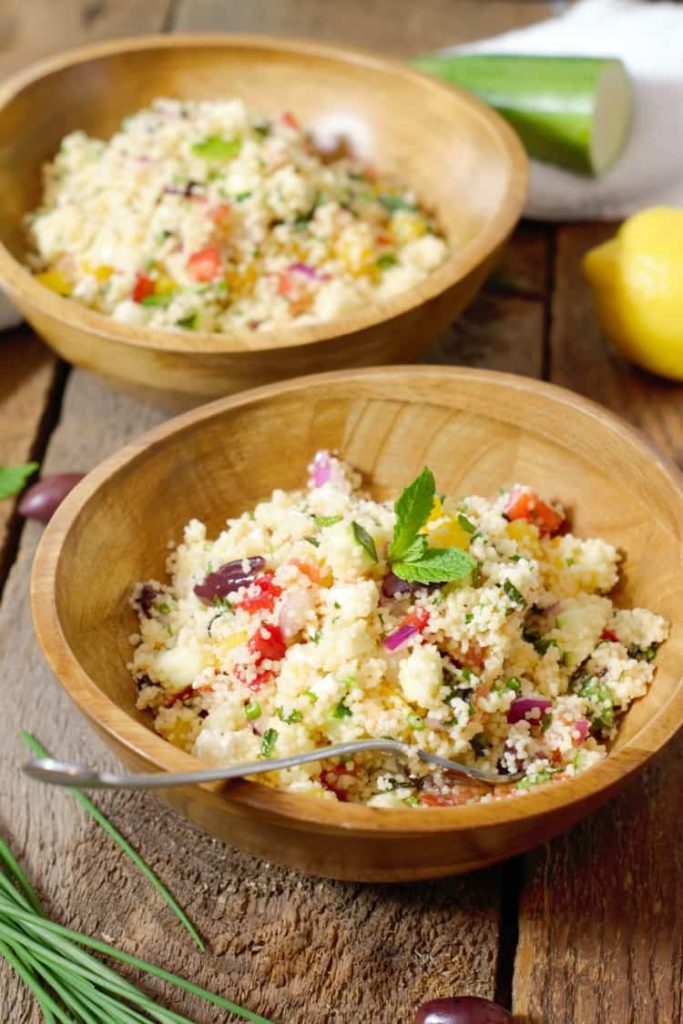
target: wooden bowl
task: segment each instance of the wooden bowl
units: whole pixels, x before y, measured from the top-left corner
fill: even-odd
[[[152,36],[94,45],[43,62],[9,80],[0,90],[0,186],[5,213],[0,223],[0,280],[32,325],[58,353],[71,362],[102,375],[113,384],[176,408],[297,374],[415,359],[457,316],[479,288],[520,215],[526,191],[527,161],[517,137],[498,115],[468,95],[399,65],[373,56],[312,43],[279,41],[262,36]],[[78,127],[100,137],[112,135],[124,117],[160,95],[199,99],[239,95],[251,110],[272,115],[291,108],[316,137],[343,136],[355,152],[414,187],[425,204],[435,211],[453,249],[449,259],[418,287],[329,322],[265,332],[237,330],[225,334],[170,331],[126,325],[58,296],[37,282],[23,264],[26,247],[23,217],[40,202],[40,166],[55,153],[62,136]]]
[[[134,581],[163,577],[168,541],[180,539],[182,526],[193,516],[203,519],[215,536],[227,518],[269,495],[274,487],[301,487],[314,448],[336,448],[366,475],[377,497],[394,496],[427,463],[444,492],[494,494],[499,487],[520,480],[566,503],[579,536],[601,536],[626,551],[625,574],[618,601],[655,610],[672,622],[671,636],[658,654],[656,678],[647,695],[631,706],[609,757],[577,778],[530,792],[522,798],[445,809],[393,810],[323,801],[246,782],[168,790],[165,798],[190,819],[218,837],[265,858],[320,875],[368,881],[419,879],[467,871],[516,854],[564,829],[600,804],[674,734],[683,719],[683,538],[683,477],[662,462],[635,431],[595,404],[554,386],[495,372],[428,367],[395,367],[339,372],[272,385],[211,404],[161,425],[101,464],[68,497],[47,528],[35,559],[32,581],[33,617],[42,649],[66,691],[129,768],[177,771],[198,768],[198,761],[154,734],[150,717],[133,709],[137,690],[126,667],[136,620],[127,600]]]

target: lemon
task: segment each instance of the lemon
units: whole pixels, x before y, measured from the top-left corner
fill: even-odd
[[[592,289],[601,328],[608,341],[624,356],[649,371],[676,380],[683,380],[683,209],[656,207],[639,212],[625,221],[614,238],[587,252],[582,268]]]

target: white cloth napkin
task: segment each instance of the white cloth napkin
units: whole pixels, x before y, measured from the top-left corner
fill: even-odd
[[[442,52],[464,52],[621,57],[633,81],[635,106],[633,127],[626,149],[612,169],[600,179],[587,178],[532,160],[529,197],[525,212],[528,217],[545,220],[620,219],[649,205],[683,206],[683,3],[634,0],[581,0],[562,14],[530,27]]]

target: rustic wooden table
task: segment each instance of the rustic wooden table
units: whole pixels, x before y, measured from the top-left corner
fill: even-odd
[[[235,852],[197,832],[151,798],[123,793],[98,801],[177,895],[209,942],[209,952],[199,956],[162,902],[66,793],[48,791],[22,778],[20,728],[29,728],[57,753],[105,764],[109,757],[49,673],[34,639],[27,596],[30,566],[40,529],[18,521],[7,502],[0,505],[0,771],[0,829],[23,860],[52,913],[61,920],[187,975],[283,1024],[410,1024],[412,1008],[429,996],[464,992],[498,997],[526,1024],[666,1024],[683,1021],[681,985],[683,920],[681,794],[683,787],[681,744],[672,743],[620,797],[580,826],[545,847],[493,869],[441,882],[401,886],[360,886],[308,879]],[[683,388],[645,377],[608,353],[597,331],[578,266],[583,251],[610,233],[605,225],[521,225],[500,267],[466,315],[427,357],[432,362],[461,363],[517,372],[561,383],[606,404],[642,428],[662,450],[683,461]],[[404,55],[534,22],[549,12],[541,0],[250,0],[5,0],[0,13],[0,76],[42,54],[96,38],[160,30],[233,30],[309,36]],[[28,328],[0,334],[0,465],[38,459],[46,472],[86,469],[162,418],[161,412],[110,392],[81,372],[60,365]],[[0,1019],[3,1024],[28,1024],[39,1019],[18,982],[0,962]],[[227,1018],[180,999],[175,1007],[203,1023]]]

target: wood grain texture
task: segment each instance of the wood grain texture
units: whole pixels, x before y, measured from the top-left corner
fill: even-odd
[[[478,290],[520,216],[526,192],[527,158],[515,134],[499,116],[465,95],[399,65],[350,51],[307,43],[286,44],[261,36],[250,38],[168,36],[88,48],[77,56],[53,61],[29,82],[8,83],[0,101],[0,189],[6,196],[7,215],[0,223],[0,279],[30,322],[63,358],[126,386],[146,389],[176,406],[185,396],[185,405],[300,374],[349,367],[412,361],[453,321]],[[66,133],[77,128],[105,136],[117,128],[123,117],[160,94],[200,99],[235,92],[236,82],[248,109],[272,115],[290,108],[314,135],[330,131],[330,118],[343,117],[352,150],[375,166],[406,181],[433,211],[450,245],[446,260],[420,283],[393,296],[373,301],[331,320],[260,331],[238,328],[220,334],[128,325],[50,292],[24,266],[25,216],[38,202],[39,169]]]
[[[407,887],[367,887],[310,879],[241,854],[199,832],[151,798],[127,793],[96,799],[162,876],[209,940],[211,951],[203,956],[194,953],[185,933],[118,851],[78,809],[68,794],[40,787],[23,778],[17,768],[26,755],[18,736],[21,727],[34,731],[48,748],[66,756],[112,765],[114,761],[54,681],[36,645],[28,604],[28,578],[40,528],[28,523],[0,612],[0,777],[11,782],[0,789],[0,825],[56,916],[79,929],[103,936],[263,1012],[281,1024],[376,1023],[379,1010],[390,1019],[403,1020],[406,1008],[428,997],[455,991],[493,994],[498,933],[499,873],[495,869],[458,879]],[[49,471],[74,463],[86,468],[161,419],[160,412],[112,393],[76,370],[67,389],[61,423],[55,432],[45,464]],[[39,1020],[23,990],[0,960],[0,1020],[33,1024]],[[226,1016],[177,1001],[199,1024],[225,1022]]]
[[[176,31],[199,31],[259,32],[308,38],[365,48],[400,56],[408,56],[451,44],[455,45],[540,21],[550,14],[553,6],[543,0],[391,0],[344,0],[296,0],[284,3],[280,0],[251,0],[247,3],[236,0],[180,0],[175,21]]]
[[[24,326],[0,334],[0,465],[8,466],[22,464],[32,459],[40,440],[41,426],[55,376],[57,362],[53,354]],[[15,502],[6,500],[0,503],[0,590],[3,584],[6,548],[19,523],[12,524]]]
[[[683,738],[676,738],[622,796],[573,831],[527,857],[519,918],[519,940],[514,979],[514,1007],[526,1024],[578,1024],[617,1021],[632,1024],[658,1024],[683,1021],[682,977],[683,865],[683,823],[678,810],[683,782]],[[552,306],[551,365],[554,380],[603,402],[644,430],[659,448],[680,462],[683,451],[683,387],[658,380],[630,366],[609,351],[600,336],[579,267],[582,253],[614,232],[610,225],[579,225],[558,229]]]
[[[67,48],[99,39],[161,29],[173,0],[103,0],[17,0],[16,0],[3,0],[0,10],[0,79],[35,60]]]

